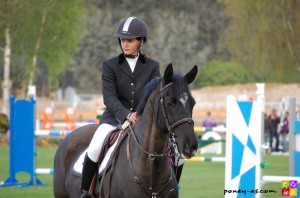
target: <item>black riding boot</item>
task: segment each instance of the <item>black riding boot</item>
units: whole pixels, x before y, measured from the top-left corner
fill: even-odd
[[[183,167],[184,164],[183,164],[179,166],[174,166],[174,171],[176,175],[177,182],[179,185],[180,178],[182,173]]]
[[[88,156],[86,153],[85,158],[83,164],[82,174],[81,185],[81,198],[93,198],[93,196],[89,195],[88,192],[92,181],[95,173],[97,171],[98,163],[93,162]]]

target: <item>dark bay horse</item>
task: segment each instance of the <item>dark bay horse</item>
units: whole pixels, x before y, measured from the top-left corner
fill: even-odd
[[[194,126],[192,118],[192,111],[195,104],[195,101],[190,92],[188,86],[195,79],[198,70],[196,65],[185,75],[174,74],[171,63],[166,69],[163,77],[156,78],[149,82],[145,89],[137,111],[139,118],[138,122],[132,126],[131,131],[124,139],[120,145],[114,164],[106,173],[98,186],[100,194],[104,197],[120,198],[163,197],[178,197],[177,183],[175,174],[169,162],[167,152],[167,148],[170,142],[177,145],[180,157],[187,158],[191,158],[196,152],[198,145],[194,132]],[[90,124],[79,128],[73,131],[70,135],[66,137],[57,150],[54,161],[54,177],[53,182],[54,194],[56,198],[62,198],[66,197],[75,198],[80,197],[80,186],[81,178],[72,174],[71,167],[73,163],[84,149],[88,146],[98,125],[96,124]]]

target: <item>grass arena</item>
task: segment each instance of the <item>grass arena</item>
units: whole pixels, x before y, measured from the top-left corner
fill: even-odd
[[[185,163],[180,185],[179,196],[182,198],[211,198],[224,197],[225,167],[225,162],[210,162],[188,161]],[[52,185],[53,175],[43,174],[37,177],[46,184],[43,186],[33,186],[26,188],[19,188],[15,186],[11,187],[6,187],[0,188],[0,193],[2,198],[15,197],[30,198],[34,197],[53,198],[53,187]],[[278,155],[279,156],[271,155],[265,155],[264,161],[270,165],[263,169],[264,174],[269,175],[288,175],[288,156]],[[37,147],[38,152],[40,153],[36,158],[37,167],[42,168],[53,167],[53,160],[56,149],[56,147]],[[0,181],[6,180],[9,169],[9,146],[6,144],[0,144],[0,154],[1,158],[0,163]],[[276,190],[278,193],[267,193],[262,196],[264,197],[281,197],[281,183],[268,183],[263,188],[267,190]],[[16,178],[20,181],[29,181],[29,175],[25,173],[18,173]],[[213,155],[217,157],[225,157],[225,152],[220,155]],[[225,151],[225,143],[223,144],[223,151]],[[211,154],[203,156],[212,156]]]
[[[225,193],[229,194],[238,192],[232,192],[231,189],[225,189],[225,164],[224,160],[212,160],[215,159],[225,158],[226,148],[229,148],[225,141],[222,141],[222,153],[211,155],[213,154],[200,155],[200,150],[192,160],[186,161],[180,183],[179,197],[224,197]],[[6,187],[0,188],[0,197],[53,197],[53,188],[52,184],[53,176],[50,174],[37,174],[38,179],[46,185],[38,186],[31,186],[27,188],[19,188],[15,186],[11,187]],[[289,176],[289,155],[273,155],[267,154],[263,156],[263,162],[268,163],[267,167],[261,169],[261,171],[264,175]],[[57,148],[56,146],[37,146],[36,151],[40,154],[35,157],[36,167],[41,168],[46,168],[53,167],[53,161],[55,152]],[[0,154],[1,158],[0,163],[0,181],[4,181],[6,179],[9,172],[9,159],[10,147],[6,144],[0,144]],[[261,192],[256,193],[261,193],[261,197],[281,197],[281,183],[269,182],[264,185]],[[20,182],[27,182],[31,177],[26,173],[21,173],[16,174],[16,179]]]

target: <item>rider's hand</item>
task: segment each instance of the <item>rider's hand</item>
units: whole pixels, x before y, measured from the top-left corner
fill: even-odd
[[[137,113],[136,112],[132,112],[128,120],[134,124],[137,122],[138,118]]]

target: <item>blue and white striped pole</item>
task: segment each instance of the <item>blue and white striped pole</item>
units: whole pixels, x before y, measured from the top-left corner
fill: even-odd
[[[35,136],[65,136],[69,135],[72,131],[73,130],[36,130],[35,132]]]
[[[300,178],[300,120],[296,120],[295,123],[295,143],[294,160],[294,172],[296,177]],[[299,196],[300,190],[300,181],[298,180],[297,191]]]
[[[294,160],[294,168],[295,176],[300,177],[300,120],[296,120],[295,123],[295,143]],[[300,194],[300,189],[299,192]]]
[[[54,170],[50,168],[36,168],[35,173],[35,174],[39,175],[40,174],[49,174],[53,175],[54,174]]]

